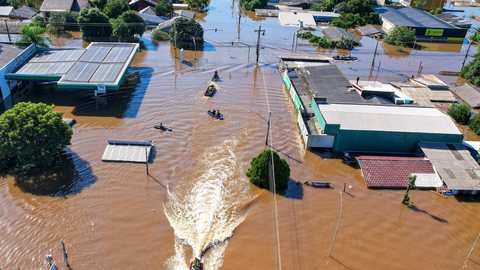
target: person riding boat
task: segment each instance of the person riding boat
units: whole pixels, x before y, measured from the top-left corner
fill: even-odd
[[[214,81],[216,81],[220,79],[218,73],[217,69],[216,71],[215,69],[214,75],[212,79]]]
[[[201,259],[196,258],[191,262],[190,267],[190,269],[193,270],[203,270],[203,265],[200,260]]]
[[[212,112],[213,116],[217,115],[216,114],[216,112],[215,108]]]
[[[216,114],[217,117],[220,117],[221,115],[220,111],[218,110]]]

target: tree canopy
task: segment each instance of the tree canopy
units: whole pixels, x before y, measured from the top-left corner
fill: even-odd
[[[392,45],[399,46],[409,47],[413,45],[416,38],[415,31],[414,29],[411,29],[405,26],[396,26],[396,27],[386,34],[384,38],[384,42]]]
[[[21,35],[20,39],[16,42],[17,45],[21,45],[23,46],[28,45],[33,43],[34,44],[40,47],[48,47],[48,43],[47,40],[43,35],[46,31],[46,29],[40,26],[36,25],[26,24],[27,25],[22,25],[20,29],[21,31]]]
[[[171,31],[172,42],[175,37],[175,32],[176,30],[177,47],[183,48],[187,47],[192,48],[193,39],[194,37],[197,48],[202,48],[204,40],[203,37],[204,32],[202,26],[194,20],[184,18],[180,18],[175,20],[174,26]]]
[[[240,3],[243,8],[247,10],[253,10],[257,8],[261,8],[266,6],[267,4],[267,0],[241,0]]]
[[[461,76],[468,80],[471,83],[477,86],[480,86],[480,53],[477,52],[474,57],[469,63],[464,66],[461,72]]]
[[[467,125],[471,117],[471,109],[469,105],[465,103],[459,104],[454,104],[456,103],[452,104],[448,110],[448,114],[458,123],[463,125]]]
[[[104,8],[107,3],[107,0],[89,0],[89,4],[90,3],[92,7],[95,7],[101,10]]]
[[[48,166],[61,154],[64,147],[70,143],[72,132],[71,128],[62,119],[62,114],[58,112],[53,111],[53,107],[42,103],[21,102],[17,104],[12,108],[0,115],[0,167],[7,168],[13,166],[19,168],[26,166],[43,167]]]
[[[113,19],[110,21],[112,25],[112,36],[116,37],[119,42],[127,42],[132,40],[134,36],[130,34],[130,30],[128,26],[124,21],[123,19],[119,18],[116,19]]]
[[[48,20],[48,25],[47,29],[49,33],[56,34],[61,34],[65,32],[65,26],[67,22],[67,13],[65,12],[51,12],[49,17]]]
[[[114,19],[117,18],[123,13],[129,10],[130,10],[129,6],[127,1],[123,0],[108,0],[104,8],[103,7],[103,12],[110,18]]]
[[[209,0],[186,0],[186,3],[191,7],[189,8],[195,9],[201,11],[205,10],[207,8]]]
[[[78,18],[78,23],[79,23],[83,38],[89,40],[89,39],[110,37],[112,33],[112,27],[109,21],[108,16],[103,13],[97,8],[88,8],[82,10]]]
[[[159,16],[166,17],[170,17],[173,11],[173,5],[171,1],[169,0],[160,0],[155,8],[156,15]]]
[[[250,182],[261,188],[267,189],[271,189],[270,185],[269,176],[269,163],[271,163],[272,157],[273,154],[273,162],[274,166],[270,166],[270,170],[274,169],[275,182],[276,192],[282,194],[287,190],[290,173],[290,169],[288,164],[285,160],[280,158],[278,154],[274,151],[270,150],[265,150],[256,157],[252,159],[251,166],[247,172],[247,176],[250,180]]]
[[[121,18],[128,26],[130,35],[143,35],[143,34],[146,30],[146,25],[144,21],[135,11],[130,10],[125,12],[118,18]]]
[[[477,114],[470,120],[469,125],[468,124],[470,130],[471,130],[478,136],[480,136],[480,114]]]

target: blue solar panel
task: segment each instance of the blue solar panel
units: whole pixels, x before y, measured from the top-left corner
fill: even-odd
[[[111,46],[95,46],[91,47],[81,56],[80,61],[91,62],[102,62],[105,57],[109,52],[112,48]]]
[[[77,62],[62,79],[64,81],[86,82],[88,82],[96,70],[98,68],[99,64],[95,63]]]
[[[114,82],[117,78],[118,75],[122,68],[123,64],[119,63],[120,64],[101,64],[93,75],[90,80],[91,83],[97,83]]]

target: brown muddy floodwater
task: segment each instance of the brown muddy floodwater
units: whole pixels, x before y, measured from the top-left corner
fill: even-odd
[[[59,240],[65,239],[72,269],[185,269],[192,256],[203,254],[208,269],[460,269],[480,229],[480,204],[439,196],[429,191],[413,191],[411,197],[420,211],[413,211],[401,205],[402,191],[370,190],[365,187],[360,171],[324,154],[304,150],[290,102],[282,88],[281,76],[275,66],[279,55],[290,53],[294,28],[279,26],[276,18],[253,20],[238,13],[238,2],[212,0],[209,13],[199,18],[205,29],[219,28],[218,32],[206,31],[207,43],[203,52],[187,52],[184,65],[174,60],[170,43],[153,44],[145,37],[146,47],[136,57],[132,67],[141,73],[140,85],[96,99],[90,93],[62,92],[46,87],[17,92],[15,99],[52,103],[67,117],[76,119],[70,154],[71,183],[55,196],[38,196],[23,192],[16,186],[13,176],[0,179],[0,269],[45,269],[44,255],[51,254],[62,267]],[[291,178],[296,181],[325,180],[332,182],[335,188],[328,190],[297,187],[291,198],[275,196],[250,184],[245,176],[251,158],[264,149],[267,112],[272,111],[272,145],[291,165]],[[390,57],[382,47],[378,59],[385,69],[374,75],[380,80],[400,79],[415,71],[419,62],[423,60],[424,72],[436,73],[443,69],[451,70],[461,65],[462,53],[420,51],[414,56],[407,54],[400,58]],[[108,139],[153,140],[157,149],[148,177],[142,164],[101,162],[101,156]],[[349,78],[369,75],[374,40],[365,39],[362,46],[352,52],[361,58],[359,62],[342,64],[341,68]],[[254,65],[255,30],[260,23],[265,30],[260,67]],[[204,97],[203,92],[215,70],[219,70],[222,79],[217,95],[210,99]],[[350,188],[343,195],[343,213],[332,255],[328,255],[340,208],[340,192],[345,182]],[[476,247],[467,263],[467,269],[480,269],[480,248]],[[226,121],[215,121],[204,113],[211,108],[221,109]],[[53,41],[64,46],[86,46],[79,39]],[[173,132],[162,133],[152,127],[159,122],[173,128]],[[275,201],[278,208],[279,243],[275,229]],[[298,52],[316,54],[316,49],[300,46]]]

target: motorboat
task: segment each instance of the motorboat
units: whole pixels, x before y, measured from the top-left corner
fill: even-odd
[[[190,263],[189,269],[192,270],[204,270],[204,266],[202,262],[201,263],[200,259],[196,258]]]
[[[358,60],[358,58],[350,55],[337,55],[333,57],[334,60],[347,61],[354,61]]]
[[[218,111],[212,110],[214,111],[208,110],[207,113],[209,115],[212,117],[213,117],[220,120],[224,120],[224,118],[222,114]]]
[[[331,187],[330,182],[326,182],[312,181],[305,181],[304,184],[310,186],[317,188],[329,188]]]
[[[212,97],[216,92],[216,88],[214,84],[212,82],[207,88],[204,94],[205,96]]]
[[[158,129],[162,131],[172,131],[172,129],[165,126],[161,123],[157,125],[154,125],[154,128]]]

